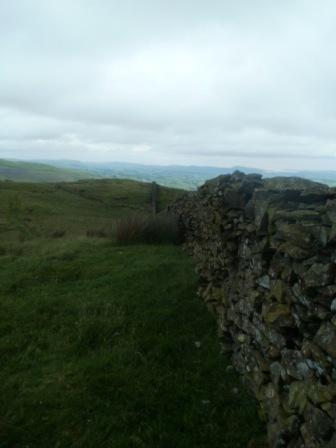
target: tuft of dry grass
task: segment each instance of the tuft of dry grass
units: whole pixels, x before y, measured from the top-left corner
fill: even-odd
[[[168,214],[161,214],[157,216],[150,218],[139,215],[134,215],[117,220],[115,224],[115,230],[116,240],[118,244],[181,244],[181,236],[177,220],[172,216]]]
[[[51,234],[51,238],[63,238],[66,234],[66,230],[56,230]]]
[[[102,229],[98,229],[90,228],[92,229],[88,229],[86,233],[86,236],[90,238],[106,238],[110,236],[106,230]]]

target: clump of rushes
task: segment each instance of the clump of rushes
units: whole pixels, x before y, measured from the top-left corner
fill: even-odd
[[[176,218],[171,215],[164,213],[151,218],[145,217],[141,215],[135,215],[119,219],[116,223],[116,240],[118,244],[181,244],[181,236],[178,224]]]
[[[86,232],[87,237],[90,238],[107,238],[109,235],[107,231],[103,229],[88,229]]]
[[[56,239],[57,238],[63,238],[66,234],[66,230],[55,230],[51,235],[51,237]]]

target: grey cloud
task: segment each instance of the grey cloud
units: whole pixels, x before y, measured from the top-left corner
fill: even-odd
[[[255,159],[263,167],[329,167],[334,163],[336,168],[336,96],[334,92],[336,31],[334,25],[336,17],[336,7],[331,0],[319,4],[312,0],[268,0],[208,1],[174,0],[170,2],[147,0],[102,1],[80,0],[71,1],[13,0],[0,4],[0,54],[2,62],[0,74],[0,157],[79,158],[95,160],[127,160],[150,163],[192,163],[226,165],[236,161],[252,164]]]

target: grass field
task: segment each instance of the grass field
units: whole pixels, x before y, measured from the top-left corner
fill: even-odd
[[[0,211],[3,231],[0,235],[0,383],[0,448],[7,448],[101,448],[199,448],[246,447],[250,439],[262,440],[264,428],[258,417],[256,402],[242,388],[236,375],[228,366],[230,361],[220,354],[214,320],[196,295],[196,278],[191,262],[177,246],[117,246],[110,236],[98,239],[86,237],[87,227],[109,226],[114,217],[135,212],[150,213],[149,185],[125,181],[100,181],[46,186],[0,183]],[[161,194],[161,208],[182,192],[165,190]],[[66,230],[62,237],[50,237],[58,229]],[[261,447],[257,440],[252,447]]]
[[[70,238],[85,236],[89,232],[111,235],[113,220],[132,214],[151,215],[151,184],[128,180],[112,179],[104,180],[88,180],[71,183],[61,183],[53,184],[0,182],[0,249],[10,245],[12,241],[27,241],[38,238],[51,238],[64,235]],[[161,187],[159,195],[159,210],[163,210],[172,201],[183,194],[182,190],[172,189]]]

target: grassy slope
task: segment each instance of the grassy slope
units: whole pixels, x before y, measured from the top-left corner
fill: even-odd
[[[67,236],[72,237],[85,235],[88,230],[103,230],[106,234],[110,233],[114,219],[133,213],[151,213],[150,184],[127,180],[111,180],[90,180],[71,183],[47,184],[35,184],[0,182],[0,247],[2,241],[10,241],[19,237],[23,239],[29,239],[33,237],[50,237],[56,233],[65,231]],[[164,209],[166,205],[184,192],[182,191],[161,187],[159,209]]]
[[[93,175],[88,171],[74,170],[66,168],[60,168],[44,164],[36,163],[11,161],[0,159],[0,180],[10,180],[20,182],[63,182],[74,181],[85,178],[98,177]]]
[[[109,447],[114,448],[149,447],[245,447],[251,437],[260,434],[262,429],[257,417],[255,403],[240,389],[238,396],[233,390],[237,385],[236,375],[225,370],[226,362],[219,354],[214,320],[195,297],[196,281],[190,261],[175,247],[114,247],[108,244],[73,243],[53,249],[42,257],[33,255],[17,259],[2,259],[3,265],[0,276],[0,307],[2,318],[0,325],[0,356],[2,363],[0,375],[0,420],[1,447]],[[195,348],[195,341],[201,341],[201,349]]]
[[[190,260],[176,246],[117,247],[108,239],[95,240],[84,237],[87,226],[109,226],[112,218],[137,210],[149,214],[149,185],[126,181],[97,181],[69,184],[40,186],[6,183],[0,184],[0,281],[0,448],[43,447],[169,448],[173,447],[245,447],[249,439],[263,434],[263,428],[258,419],[255,402],[241,388],[235,374],[226,369],[228,361],[219,354],[214,320],[196,296],[196,280]],[[46,238],[52,230],[61,228],[68,231],[63,239]],[[180,192],[165,190],[162,196],[162,207]],[[196,348],[195,341],[201,341],[201,349]],[[239,387],[239,395],[234,394],[234,387]],[[13,228],[11,235],[7,225]]]

